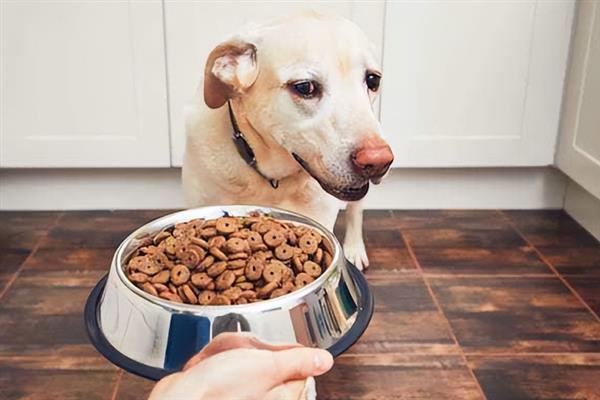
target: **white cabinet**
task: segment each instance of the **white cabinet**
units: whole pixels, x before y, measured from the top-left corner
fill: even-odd
[[[534,166],[552,164],[574,5],[573,0],[423,1],[396,1],[212,2],[167,0],[89,1],[1,1],[1,44],[0,167],[160,167],[181,166],[185,141],[183,111],[201,79],[207,54],[217,44],[246,22],[308,9],[345,16],[361,26],[382,54],[384,73],[381,114],[385,134],[395,150],[396,166],[416,167],[505,166]],[[586,118],[579,130],[593,125],[591,107],[597,100],[585,97],[580,108]],[[579,134],[575,144],[596,149],[598,136]]]
[[[185,105],[192,97],[203,75],[206,58],[210,52],[218,43],[237,31],[245,23],[251,21],[259,21],[273,16],[282,15],[309,9],[326,13],[337,14],[353,20],[361,26],[379,50],[382,44],[384,1],[362,2],[358,1],[330,2],[308,1],[302,2],[250,2],[240,1],[218,2],[198,2],[165,0],[165,13],[170,110],[172,155],[173,165],[178,166],[182,165],[185,141],[183,111]]]
[[[1,96],[0,167],[125,167],[170,166],[162,10],[161,1],[68,1],[1,1]]]
[[[560,137],[557,155],[557,165],[571,178],[596,197],[600,199],[600,3],[593,1],[583,1],[579,4],[577,28],[573,41],[572,58],[566,86]]]
[[[395,166],[422,167],[495,166],[528,166],[547,165],[553,162],[555,144],[574,5],[574,1],[507,1],[407,1],[387,3],[385,26],[384,73],[381,116],[384,132],[395,149]]]

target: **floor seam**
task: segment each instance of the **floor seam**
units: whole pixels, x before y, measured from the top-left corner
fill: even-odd
[[[484,352],[462,352],[467,357],[536,357],[573,356],[595,356],[600,357],[600,352],[521,352]],[[391,351],[386,351],[385,355],[402,356],[444,356],[453,357],[460,356],[460,353],[438,352],[433,352]],[[343,354],[338,357],[342,358],[366,358],[373,357],[375,353],[365,353],[363,354]]]
[[[448,330],[454,342],[463,361],[479,392],[483,399],[487,399],[479,381],[476,376],[469,363],[452,327],[449,320],[445,314],[432,288],[427,276],[425,275],[421,266],[408,239],[399,228],[399,233],[406,247],[412,261],[419,272],[430,295],[439,313],[443,318],[447,325]]]
[[[549,279],[554,279],[555,277],[552,273],[542,274],[470,274],[466,273],[458,274],[452,274],[450,273],[446,274],[428,273],[424,272],[423,275],[429,278],[450,279],[454,278],[458,279],[467,278],[526,278]]]
[[[507,222],[518,235],[525,241],[527,245],[531,247],[542,261],[564,285],[590,313],[596,320],[598,322],[600,322],[600,317],[587,303],[581,296],[563,276],[559,272],[553,265],[537,247],[527,239],[527,238],[508,216],[505,215],[502,211],[498,210],[500,214]]]
[[[596,356],[600,357],[600,352],[547,352],[517,353],[505,353],[483,352],[468,352],[464,354],[468,357],[545,357],[568,356]]]
[[[28,260],[34,256],[37,252],[42,243],[47,237],[50,232],[57,226],[59,221],[62,217],[64,215],[64,211],[58,214],[55,219],[45,232],[36,242],[27,256],[19,266],[8,281],[4,287],[0,292],[0,303],[5,296],[10,290],[20,275],[26,264]]]
[[[117,371],[117,376],[112,393],[111,394],[110,400],[116,400],[119,388],[124,372],[122,369],[119,369],[118,373]]]

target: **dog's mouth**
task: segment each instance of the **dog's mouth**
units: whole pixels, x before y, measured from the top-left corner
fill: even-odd
[[[339,199],[345,201],[357,201],[365,197],[369,189],[369,181],[366,181],[361,187],[344,187],[340,188],[332,186],[322,181],[311,169],[307,162],[302,159],[301,157],[294,153],[291,153],[295,159],[310,176],[313,177],[326,192]]]

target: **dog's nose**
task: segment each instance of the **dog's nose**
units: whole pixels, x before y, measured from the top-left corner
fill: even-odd
[[[377,178],[381,177],[386,173],[394,159],[393,154],[389,145],[385,144],[371,147],[364,147],[354,152],[351,157],[354,166],[357,172],[368,178]]]

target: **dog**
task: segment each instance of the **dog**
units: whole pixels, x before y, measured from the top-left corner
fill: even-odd
[[[247,26],[239,33],[215,47],[208,56],[203,78],[193,101],[185,110],[186,128],[186,146],[182,177],[185,199],[189,206],[217,204],[257,204],[288,209],[310,217],[332,230],[343,201],[347,202],[346,229],[343,247],[347,259],[360,269],[369,265],[362,234],[362,198],[367,194],[369,183],[378,184],[387,172],[393,160],[393,152],[381,136],[381,127],[372,108],[379,91],[381,71],[372,46],[360,28],[345,18],[308,13],[269,21],[259,25]]]

